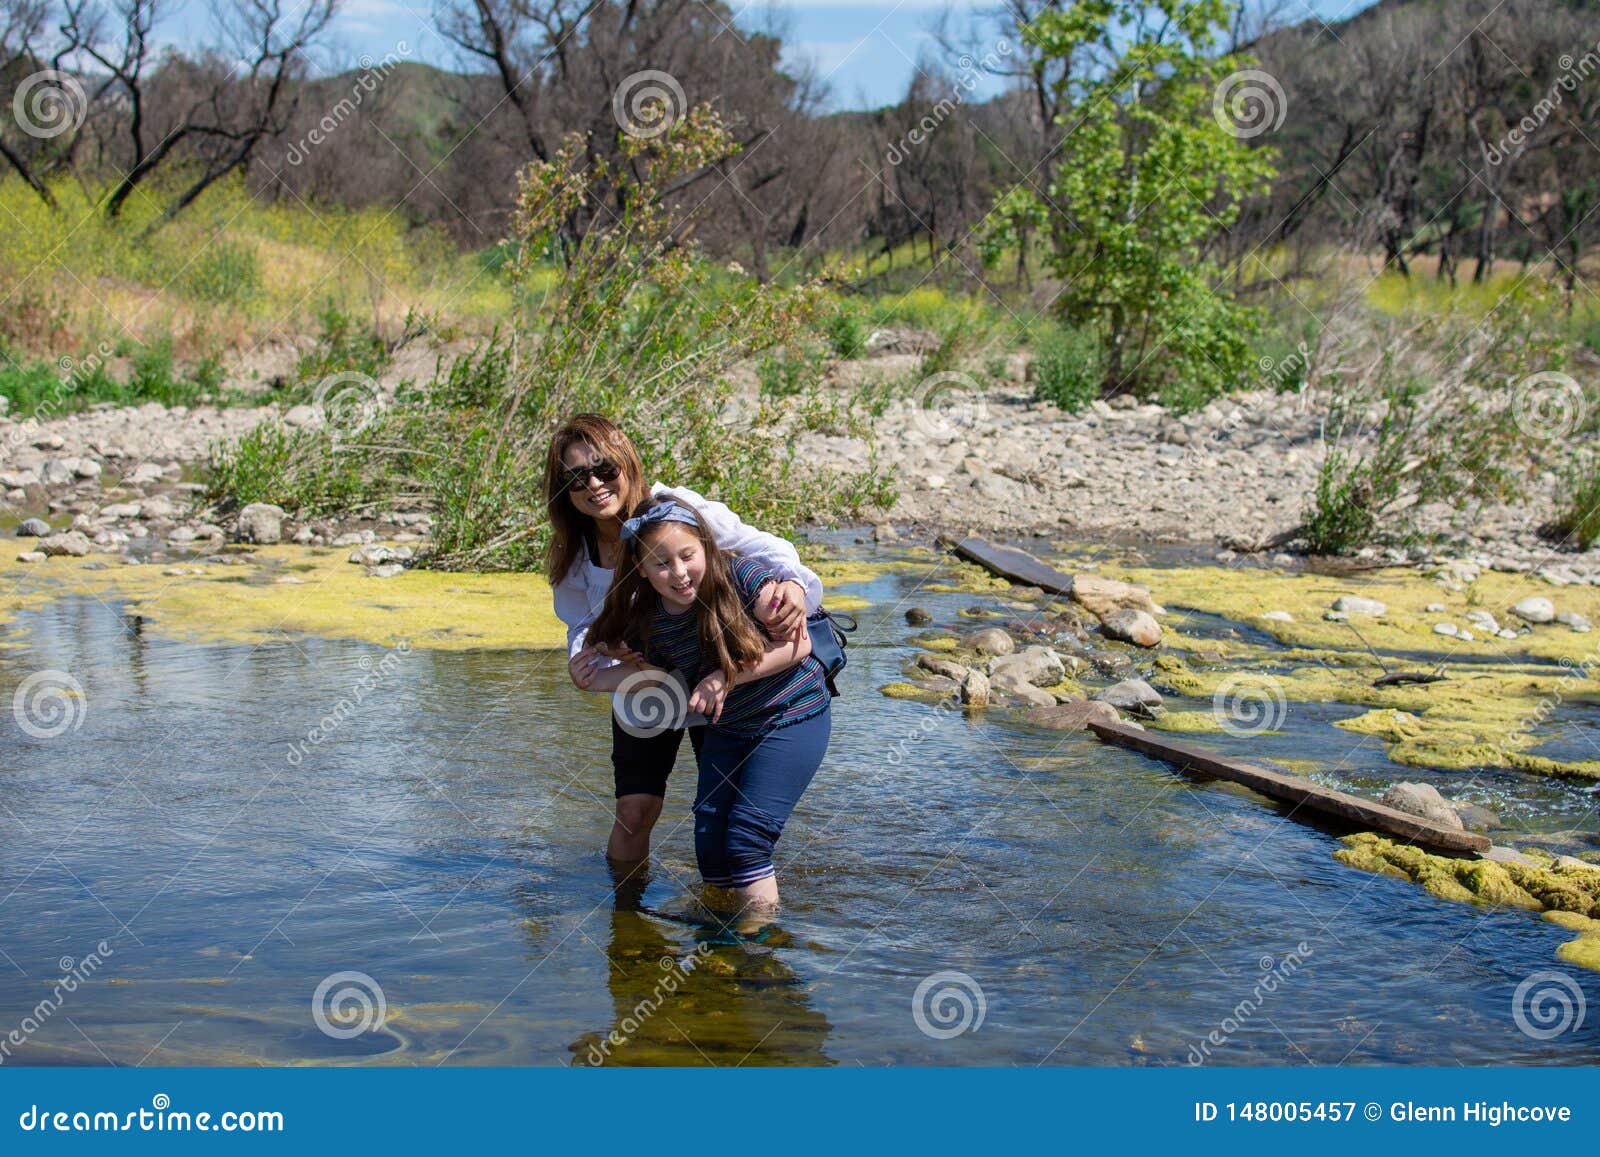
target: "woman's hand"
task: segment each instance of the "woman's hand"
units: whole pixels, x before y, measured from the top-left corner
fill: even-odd
[[[691,694],[688,705],[690,711],[704,715],[710,723],[716,723],[720,715],[728,689],[728,681],[724,672],[719,670],[713,672],[700,681]]]
[[[758,593],[756,607],[757,618],[766,629],[770,637],[776,640],[798,640],[800,634],[804,632],[807,613],[804,588],[798,582],[788,580],[783,582],[770,582],[764,585]]]

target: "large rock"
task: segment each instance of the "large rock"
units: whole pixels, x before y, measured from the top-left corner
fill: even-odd
[[[959,681],[965,679],[970,669],[945,657],[929,653],[919,654],[916,660],[917,666],[933,674],[945,676]]]
[[[133,502],[125,503],[111,503],[102,508],[100,512],[103,517],[114,519],[135,519],[140,517],[142,510],[141,504]]]
[[[1056,701],[1053,695],[1035,686],[1015,672],[1002,672],[989,676],[990,688],[1004,694],[1007,698],[1039,707],[1056,705]]]
[[[999,628],[984,628],[973,633],[966,639],[966,645],[981,654],[996,656],[1011,654],[1015,649],[1015,642],[1007,633]]]
[[[21,537],[43,537],[52,533],[52,529],[49,524],[42,519],[36,518],[29,518],[20,523],[16,530],[16,536]]]
[[[1161,695],[1144,680],[1130,677],[1103,689],[1090,696],[1092,700],[1105,703],[1122,710],[1141,711],[1160,706],[1163,701]]]
[[[1162,639],[1162,628],[1153,616],[1143,611],[1129,608],[1112,612],[1102,620],[1102,632],[1109,637],[1147,648],[1159,645]]]
[[[1539,596],[1532,596],[1519,601],[1512,609],[1513,614],[1527,622],[1535,624],[1546,624],[1555,620],[1556,614],[1554,606],[1550,599]]]
[[[1029,711],[1024,718],[1028,723],[1052,729],[1065,730],[1083,730],[1092,722],[1118,723],[1121,719],[1116,709],[1106,702],[1083,700],[1047,707],[1038,707]]]
[[[1380,802],[1389,807],[1424,819],[1444,829],[1459,831],[1465,830],[1461,815],[1429,784],[1403,782],[1394,785],[1384,792]]]
[[[65,533],[47,535],[39,540],[38,550],[48,556],[74,556],[79,557],[89,554],[92,545],[86,535],[79,531],[70,531]]]
[[[1160,613],[1160,609],[1153,603],[1148,588],[1090,574],[1080,573],[1073,576],[1071,598],[1101,618],[1123,609],[1139,610],[1151,615]]]
[[[240,512],[236,533],[239,541],[261,545],[275,544],[281,541],[283,523],[287,513],[281,508],[273,504],[255,503],[247,506]]]
[[[1346,615],[1355,614],[1374,616],[1380,616],[1386,613],[1388,607],[1382,601],[1362,597],[1346,595],[1339,598],[1332,605],[1332,610]]]
[[[1049,648],[1034,644],[1015,654],[998,656],[990,660],[988,673],[992,677],[1003,674],[1009,674],[1033,685],[1043,687],[1060,683],[1065,677],[1065,666],[1059,655]]]

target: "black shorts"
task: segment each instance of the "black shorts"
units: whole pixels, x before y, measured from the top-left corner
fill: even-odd
[[[669,730],[650,737],[635,736],[624,730],[613,715],[611,720],[613,741],[612,754],[616,797],[637,794],[644,794],[665,797],[667,781],[673,769],[685,729]],[[704,731],[703,725],[686,728],[689,733],[694,751],[698,757]]]

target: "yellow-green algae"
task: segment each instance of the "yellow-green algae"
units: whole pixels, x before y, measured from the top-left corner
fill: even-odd
[[[1261,685],[1293,702],[1339,702],[1376,709],[1336,723],[1339,728],[1385,740],[1389,758],[1405,765],[1452,769],[1493,766],[1574,779],[1600,779],[1600,760],[1563,762],[1527,753],[1542,740],[1536,727],[1564,703],[1600,704],[1600,682],[1560,667],[1533,674],[1522,664],[1445,664],[1445,681],[1375,688],[1372,680],[1382,672],[1369,658],[1329,655],[1323,664],[1260,672],[1258,667],[1303,656],[1243,647],[1255,669],[1192,667],[1176,655],[1162,655],[1154,661],[1157,682],[1185,696],[1207,698]]]
[[[1555,864],[1549,855],[1528,851],[1523,854],[1543,862],[1535,866],[1441,856],[1366,831],[1342,838],[1345,847],[1334,853],[1334,859],[1350,867],[1410,880],[1441,899],[1515,907],[1544,913],[1544,918],[1579,934],[1578,938],[1559,947],[1557,955],[1571,963],[1600,971],[1600,869]]]
[[[280,545],[255,548],[253,558],[236,565],[184,564],[185,575],[166,574],[169,564],[125,565],[118,557],[54,558],[35,565],[0,559],[0,615],[35,606],[61,595],[78,594],[121,603],[164,636],[200,642],[253,644],[281,639],[286,632],[391,645],[405,639],[411,646],[445,650],[486,649],[559,649],[565,645],[565,626],[555,617],[548,583],[535,574],[459,574],[412,569],[387,579],[370,578],[362,567],[348,562],[349,550]]]
[[[163,635],[195,642],[257,644],[295,633],[392,645],[400,641],[434,650],[564,648],[566,628],[555,616],[549,586],[538,574],[509,573],[463,574],[410,569],[387,579],[370,578],[363,567],[348,562],[349,550],[281,545],[256,547],[238,564],[207,563],[190,559],[128,565],[118,556],[57,557],[37,564],[18,563],[12,555],[0,561],[0,627],[21,611],[36,608],[62,595],[77,594],[123,603]],[[863,597],[829,593],[826,598],[828,609],[849,612],[872,605]],[[870,579],[839,564],[822,563],[828,585]]]
[[[1220,733],[1225,730],[1214,711],[1164,711],[1154,718],[1146,721],[1146,726],[1159,730],[1200,733]],[[1275,732],[1263,732],[1263,734],[1275,734]]]

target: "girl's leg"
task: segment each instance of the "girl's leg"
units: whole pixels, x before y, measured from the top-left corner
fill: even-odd
[[[733,779],[734,797],[726,807],[724,854],[727,879],[746,909],[760,912],[775,909],[780,899],[772,853],[793,810],[823,761],[831,731],[831,709],[817,716],[747,742],[737,776]]]
[[[607,845],[607,857],[622,864],[644,860],[649,855],[650,835],[662,809],[667,780],[673,768],[683,734],[683,730],[672,730],[648,737],[635,736],[624,730],[612,716],[612,755],[616,801],[614,822]]]

